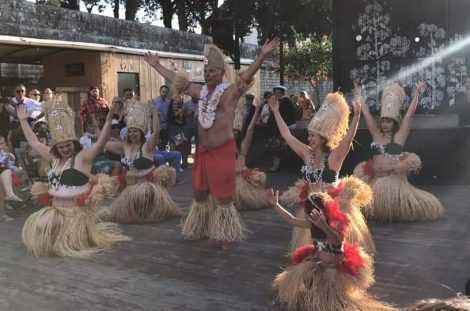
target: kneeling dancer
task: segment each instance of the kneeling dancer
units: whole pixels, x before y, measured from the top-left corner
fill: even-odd
[[[116,225],[111,223],[99,223],[96,213],[98,206],[102,199],[112,195],[113,188],[109,178],[105,176],[99,176],[92,181],[90,174],[94,158],[99,154],[110,134],[112,117],[115,109],[108,113],[105,124],[96,143],[86,150],[82,149],[75,134],[74,114],[70,107],[58,96],[45,103],[44,112],[51,131],[51,147],[45,145],[40,142],[28,124],[26,109],[22,104],[17,107],[17,115],[26,138],[31,147],[37,151],[43,158],[51,163],[51,169],[48,173],[48,183],[35,183],[31,191],[34,197],[41,203],[46,206],[34,213],[26,220],[22,232],[23,241],[29,251],[36,256],[55,254],[61,256],[84,257],[99,249],[118,241],[129,240],[121,234]]]

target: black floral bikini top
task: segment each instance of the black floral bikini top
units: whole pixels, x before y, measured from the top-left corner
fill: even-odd
[[[376,141],[372,142],[370,146],[373,155],[382,155],[392,160],[401,160],[403,151],[403,147],[397,143],[394,142],[394,136],[392,136],[391,141],[391,142],[385,145],[384,145],[380,142]]]
[[[69,188],[78,187],[86,185],[89,181],[89,177],[80,171],[74,168],[75,160],[75,154],[71,159],[70,167],[64,170],[58,174],[51,169],[48,171],[47,175],[49,186],[57,190],[57,189],[61,187],[65,187]],[[60,159],[54,159],[52,167],[56,167]]]
[[[136,170],[146,170],[154,167],[154,162],[151,160],[143,156],[142,145],[140,147],[139,156],[136,160],[131,160],[125,157],[125,156],[121,158],[121,162],[123,166],[125,166],[127,170],[135,169]]]
[[[310,159],[307,164],[303,165],[301,169],[301,175],[304,180],[312,183],[319,182],[330,183],[334,183],[338,182],[339,173],[329,168],[328,159],[329,154],[324,153],[323,162],[322,167],[316,169],[313,164],[313,153]]]

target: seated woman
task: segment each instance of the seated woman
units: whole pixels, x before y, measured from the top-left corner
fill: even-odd
[[[357,244],[352,245],[344,242],[344,235],[350,219],[339,208],[339,203],[324,192],[311,193],[305,201],[305,213],[309,215],[307,219],[294,217],[278,203],[278,191],[271,190],[268,194],[272,205],[285,221],[294,226],[309,230],[313,242],[309,245],[298,248],[291,258],[292,265],[284,271],[276,276],[273,285],[276,291],[278,300],[290,310],[301,311],[308,311],[312,310],[321,311],[348,310],[352,311],[363,310],[395,310],[395,309],[370,297],[366,291],[374,283],[372,260]]]
[[[236,171],[237,175],[236,180],[236,194],[234,202],[235,206],[240,210],[247,209],[258,209],[270,207],[265,195],[266,174],[255,169],[246,168],[246,156],[252,142],[253,138],[254,129],[257,122],[261,107],[260,100],[255,101],[255,111],[249,124],[246,131],[245,137],[241,141],[243,122],[243,111],[245,107],[245,100],[240,99],[237,109],[233,127],[234,135],[237,147],[237,154]]]
[[[366,123],[373,140],[371,147],[373,155],[371,160],[359,164],[354,171],[354,174],[370,184],[373,190],[373,198],[372,209],[366,211],[366,217],[381,222],[393,222],[434,221],[444,214],[444,209],[437,198],[431,194],[413,187],[408,181],[407,175],[420,169],[421,161],[416,154],[404,152],[403,148],[410,132],[412,117],[417,107],[420,92],[426,84],[421,81],[416,84],[416,92],[400,125],[400,108],[405,97],[404,89],[396,83],[385,88],[382,94],[381,103],[380,127],[377,126],[373,117],[370,113],[367,104],[362,110]],[[356,95],[361,96],[361,87],[356,84]]]
[[[31,147],[37,151],[43,158],[51,162],[52,169],[48,173],[48,184],[40,183],[35,183],[31,190],[33,196],[46,206],[31,215],[26,221],[22,231],[23,242],[31,253],[37,256],[55,254],[60,256],[81,257],[86,256],[115,242],[129,239],[121,234],[115,224],[107,223],[99,223],[96,214],[96,209],[101,200],[106,196],[112,194],[113,187],[108,178],[101,176],[93,182],[90,178],[91,167],[95,157],[102,149],[109,136],[112,117],[112,111],[108,114],[105,125],[97,142],[94,146],[86,150],[82,149],[75,134],[74,123],[74,114],[70,107],[58,96],[45,103],[44,112],[51,131],[51,140],[50,147],[40,142],[27,122],[27,113],[24,105],[18,105],[17,115],[26,138]]]
[[[340,191],[338,176],[344,160],[349,151],[358,126],[362,101],[353,102],[354,115],[348,130],[349,107],[341,93],[329,93],[322,106],[312,119],[308,127],[308,145],[301,142],[293,136],[281,117],[279,113],[279,106],[276,100],[272,97],[269,103],[282,136],[294,152],[303,159],[304,165],[301,170],[302,179],[281,196],[281,201],[292,206],[304,203],[309,193],[314,192],[334,192],[337,196]],[[358,206],[350,207],[350,200],[342,201],[341,208],[350,210],[351,223],[346,234],[346,240],[350,243],[360,243],[368,252],[373,253],[375,249],[374,244],[362,214]],[[303,245],[312,243],[308,230],[294,226],[291,243],[290,252]],[[299,207],[297,217],[306,217],[303,209]],[[366,190],[368,187],[360,187]],[[360,185],[358,181],[355,185]]]
[[[128,113],[126,119],[126,123],[128,130],[126,142],[107,142],[106,149],[111,152],[123,155],[121,162],[125,170],[118,178],[121,190],[120,194],[109,207],[101,211],[100,216],[104,219],[115,222],[122,223],[151,222],[158,222],[170,217],[182,216],[183,214],[171,197],[167,188],[175,183],[176,177],[175,170],[165,165],[155,168],[154,164],[153,155],[158,142],[159,120],[157,112],[153,111],[152,124],[152,133],[147,140],[145,136],[150,118],[150,109],[147,103],[133,101],[128,103]]]

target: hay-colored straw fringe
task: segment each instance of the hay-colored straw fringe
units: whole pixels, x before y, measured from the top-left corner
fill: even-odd
[[[240,241],[245,238],[247,231],[243,224],[239,213],[232,203],[230,207],[217,207],[209,221],[209,237],[210,239],[220,243],[227,243],[233,242]]]
[[[126,187],[116,199],[112,202],[110,206],[101,210],[99,214],[100,218],[109,221],[120,223],[156,223],[171,217],[175,217],[182,216],[183,214],[171,197],[167,190],[151,182],[144,182]]]
[[[270,207],[270,203],[267,197],[267,193],[264,187],[264,183],[266,177],[264,173],[259,172],[259,174],[254,174],[250,180],[251,182],[247,181],[241,175],[237,176],[236,181],[236,194],[234,202],[235,206],[240,210],[245,210],[249,209],[252,210],[266,208]]]
[[[206,202],[200,203],[193,201],[190,207],[190,211],[184,220],[182,227],[182,233],[185,239],[196,240],[206,238],[209,234],[209,222],[214,212],[215,208],[214,204],[213,199],[209,197]]]

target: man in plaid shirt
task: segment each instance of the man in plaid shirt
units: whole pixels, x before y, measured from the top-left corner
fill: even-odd
[[[94,115],[97,120],[101,115],[106,115],[109,111],[108,103],[105,99],[99,96],[99,90],[97,86],[91,86],[89,92],[89,98],[84,102],[83,102],[79,111],[79,117],[81,121],[87,120],[92,118]]]

